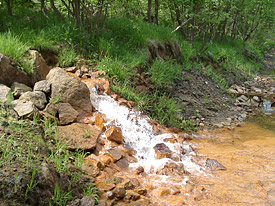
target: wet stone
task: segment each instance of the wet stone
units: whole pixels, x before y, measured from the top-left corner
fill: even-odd
[[[113,141],[120,144],[123,141],[122,132],[121,128],[117,127],[113,127],[106,129],[105,134],[108,140]]]
[[[144,173],[144,168],[141,166],[139,166],[136,170],[135,172],[137,175],[142,173],[143,171]]]
[[[216,160],[214,159],[207,158],[206,163],[205,162],[206,167],[212,170],[226,170],[226,168]]]
[[[122,187],[118,187],[114,189],[114,193],[115,197],[120,199],[124,198],[124,197],[126,194],[126,190]]]
[[[113,162],[117,162],[119,160],[124,156],[124,152],[119,149],[115,148],[116,149],[110,149],[107,151],[109,152],[105,154],[109,156],[110,156]]]
[[[170,158],[172,154],[172,151],[170,150],[168,146],[163,143],[158,143],[160,144],[156,144],[154,147],[155,152],[156,154],[156,158],[159,159],[166,158]]]
[[[140,199],[140,195],[137,193],[131,190],[127,190],[126,192],[125,199],[128,200],[136,201],[136,200]]]
[[[59,126],[58,129],[58,138],[68,143],[66,145],[68,149],[76,150],[74,149],[80,149],[84,150],[89,151],[93,150],[96,146],[97,142],[97,139],[101,133],[101,131],[95,126],[79,123],[73,123],[73,124],[66,126]]]
[[[147,193],[147,189],[143,188],[137,188],[133,191],[141,195],[145,196]]]
[[[129,163],[128,163],[127,159],[123,158],[119,160],[116,162],[116,164],[117,166],[122,169],[127,169],[129,167]]]

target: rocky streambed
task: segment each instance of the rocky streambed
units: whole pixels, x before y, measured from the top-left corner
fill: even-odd
[[[105,205],[193,205],[234,204],[245,205],[252,201],[265,204],[274,203],[270,181],[273,181],[270,176],[271,169],[264,166],[261,161],[274,159],[273,140],[274,134],[266,130],[260,130],[258,126],[240,124],[248,117],[253,116],[263,110],[265,115],[274,116],[272,106],[274,99],[274,77],[266,76],[256,78],[241,85],[233,85],[229,91],[234,98],[229,110],[225,110],[216,121],[210,121],[217,128],[224,128],[205,133],[193,134],[182,132],[164,127],[136,110],[133,102],[125,100],[110,90],[108,80],[104,78],[105,72],[92,70],[84,65],[80,68],[72,67],[64,69],[58,68],[51,69],[45,80],[37,81],[32,88],[22,83],[15,82],[9,87],[1,85],[1,99],[8,102],[11,94],[15,99],[12,103],[14,112],[13,116],[19,118],[31,118],[44,117],[53,119],[58,122],[58,139],[63,142],[67,150],[71,151],[82,150],[85,154],[80,169],[87,178],[93,181],[100,192],[98,201],[89,201],[80,196],[69,205],[92,205],[96,204]],[[252,161],[254,157],[259,158],[254,166],[265,168],[266,172],[257,184],[252,177],[260,173],[257,169],[247,175],[251,170],[250,164],[244,163]],[[255,184],[257,189],[244,199],[234,196],[236,191],[243,193]],[[260,187],[264,188],[263,192],[266,196],[253,195],[255,191],[259,191]],[[221,190],[226,180],[230,180],[231,184],[227,184],[228,188]],[[241,182],[242,176],[248,176],[247,181]],[[260,150],[265,150],[267,154],[262,155]],[[204,126],[204,120],[199,120],[202,126]],[[45,164],[41,169],[50,167]],[[258,133],[255,138],[253,131]],[[234,158],[236,165],[232,166]],[[260,198],[265,198],[261,202]],[[248,169],[239,169],[243,167]]]

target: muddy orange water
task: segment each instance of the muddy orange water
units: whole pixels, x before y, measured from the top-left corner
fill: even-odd
[[[239,205],[275,205],[275,132],[264,128],[254,123],[249,124],[245,124],[241,127],[237,127],[232,131],[225,129],[213,131],[211,134],[206,134],[206,137],[202,139],[196,139],[192,141],[196,149],[196,152],[204,157],[201,159],[211,158],[215,159],[227,168],[225,171],[205,171],[205,174],[193,176],[193,181],[197,184],[203,186],[205,189],[205,197],[198,201],[196,205]]]

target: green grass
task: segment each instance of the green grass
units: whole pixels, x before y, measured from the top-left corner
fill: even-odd
[[[79,170],[82,166],[84,158],[87,154],[85,151],[70,151],[66,150],[66,142],[57,138],[57,127],[56,122],[50,119],[45,119],[42,121],[36,117],[33,121],[27,120],[17,120],[12,115],[12,109],[9,101],[5,102],[0,102],[0,153],[0,167],[1,171],[6,171],[9,176],[8,177],[0,176],[0,186],[1,190],[0,195],[8,202],[25,204],[42,188],[38,188],[41,163],[45,162],[50,165],[56,168],[61,177],[69,176],[67,189],[65,190],[58,185],[53,185],[54,191],[53,196],[45,200],[48,204],[57,205],[66,205],[67,203],[75,198],[75,186],[73,187],[70,185],[76,185],[81,188],[84,188],[83,195],[87,192],[86,189],[92,189],[89,194],[93,194],[96,199],[97,197],[97,188],[86,185],[86,183],[80,183],[82,173],[80,171],[71,171],[69,165],[70,164],[74,164]],[[15,179],[11,184],[5,184],[5,178]]]
[[[58,57],[59,61],[59,66],[62,67],[67,67],[72,66],[76,63],[78,58],[76,53],[73,49],[67,48],[63,48],[59,53]]]
[[[197,40],[191,44],[187,41],[178,33],[170,33],[174,28],[162,25],[158,26],[144,22],[140,20],[135,20],[119,17],[114,17],[107,19],[105,29],[100,32],[95,36],[90,36],[87,32],[84,27],[77,28],[74,21],[67,19],[65,23],[60,21],[53,12],[49,11],[49,18],[41,18],[39,8],[35,6],[32,10],[19,7],[14,9],[14,17],[9,17],[5,11],[0,12],[0,17],[3,21],[0,36],[0,52],[1,52],[11,57],[18,62],[21,69],[31,74],[32,69],[24,60],[26,51],[31,48],[40,51],[47,49],[53,50],[58,53],[59,63],[60,67],[66,67],[74,65],[77,62],[84,59],[97,69],[105,71],[112,84],[112,88],[124,98],[134,101],[138,107],[144,111],[153,118],[170,126],[178,126],[182,124],[174,120],[177,103],[166,90],[174,85],[181,80],[182,70],[202,69],[220,87],[224,89],[228,88],[233,82],[242,80],[247,75],[254,76],[262,67],[260,63],[252,59],[248,59],[242,55],[245,49],[259,57],[263,61],[263,54],[259,48],[253,43],[234,40],[227,40],[222,42],[212,41],[207,43],[205,52],[200,52],[201,41]],[[148,40],[156,40],[163,43],[167,40],[178,42],[183,55],[182,64],[178,65],[172,61],[155,60],[151,66],[148,62]],[[139,68],[143,68],[143,70],[151,79],[154,89],[153,93],[143,94],[138,94],[134,91],[135,85],[132,84],[131,79],[135,78]],[[210,58],[220,66],[219,70],[214,69],[212,65],[206,65],[206,63],[195,60],[197,56],[205,56]],[[270,41],[265,44],[272,45]],[[181,125],[190,125],[184,123]]]
[[[151,79],[154,84],[156,88],[160,89],[164,88],[164,89],[168,87],[168,86],[172,86],[175,84],[175,80],[179,80],[181,76],[182,69],[181,66],[171,61],[167,61],[167,62],[159,60],[155,60],[153,64],[149,69],[148,72],[151,76]]]

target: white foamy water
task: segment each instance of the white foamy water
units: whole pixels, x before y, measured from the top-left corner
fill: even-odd
[[[170,134],[170,133],[158,135],[154,134],[152,125],[147,121],[150,119],[141,117],[140,112],[130,111],[127,107],[120,105],[108,95],[98,95],[96,88],[92,88],[91,93],[91,102],[98,112],[104,114],[109,121],[115,121],[115,125],[121,128],[123,137],[124,143],[128,145],[132,148],[137,152],[135,156],[139,162],[130,164],[131,167],[142,166],[144,167],[145,171],[149,173],[154,172],[155,169],[159,168],[169,161],[176,163],[183,163],[185,170],[190,172],[194,171],[200,171],[201,168],[196,164],[191,161],[191,157],[195,154],[191,148],[188,144],[184,144],[165,142],[163,140],[170,137],[176,136],[176,134]],[[173,153],[179,156],[180,160],[177,162],[167,158],[159,159],[155,159],[155,151],[153,147],[159,143],[165,143]],[[182,154],[182,150],[186,150],[186,154]]]

